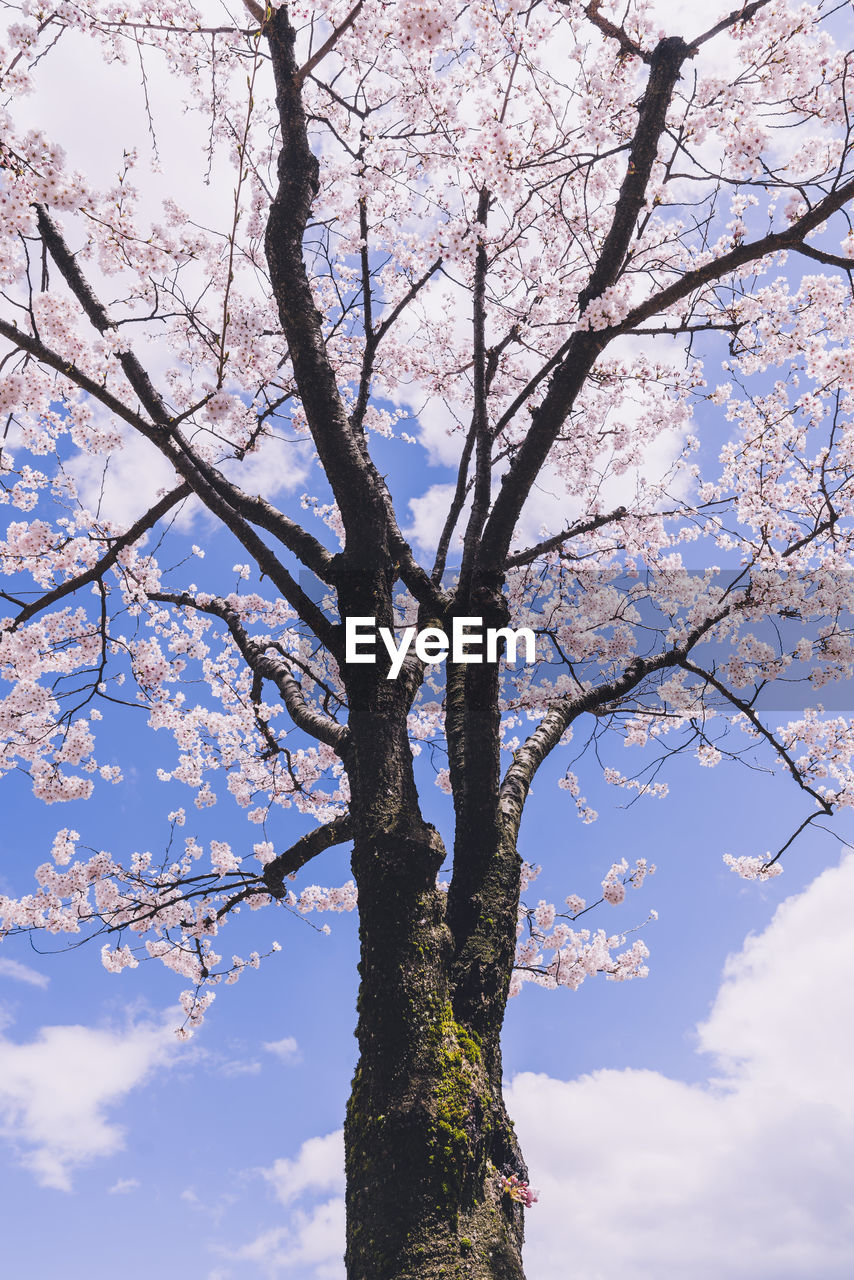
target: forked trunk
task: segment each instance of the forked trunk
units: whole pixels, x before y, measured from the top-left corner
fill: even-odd
[[[353,732],[354,743],[370,742],[370,756],[348,762],[353,795],[351,810],[356,831],[352,864],[359,891],[361,955],[357,1038],[361,1049],[345,1124],[347,1191],[347,1280],[435,1280],[456,1277],[478,1280],[521,1280],[522,1207],[501,1190],[503,1174],[526,1174],[501,1094],[500,1029],[503,1003],[493,1025],[475,1030],[456,1019],[453,987],[453,937],[446,920],[446,896],[435,884],[445,853],[440,837],[420,816],[411,773],[411,754],[405,731],[405,709],[392,706],[395,696],[390,682],[364,699],[351,695],[350,726],[381,711],[375,699],[388,700],[368,733]]]

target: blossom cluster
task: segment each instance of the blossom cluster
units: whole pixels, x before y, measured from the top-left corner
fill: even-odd
[[[530,1187],[527,1181],[521,1179],[515,1174],[501,1176],[501,1187],[502,1193],[507,1195],[513,1200],[529,1209],[540,1198]]]
[[[571,926],[578,917],[603,903],[618,905],[624,900],[627,884],[639,889],[655,868],[644,859],[638,859],[632,872],[625,858],[610,868],[602,882],[602,896],[590,905],[577,895],[568,895],[564,901],[568,911],[559,911],[554,903],[541,899],[536,908],[530,908],[521,901],[518,914],[515,966],[510,985],[510,996],[518,995],[526,981],[551,989],[563,986],[575,991],[589,977],[602,973],[611,981],[624,981],[647,975],[648,947],[638,938],[628,945],[626,933],[608,935],[604,930],[575,929]],[[541,868],[525,863],[523,870],[523,892],[540,873]],[[648,920],[657,919],[656,912],[650,911]],[[627,949],[615,954],[621,945]]]

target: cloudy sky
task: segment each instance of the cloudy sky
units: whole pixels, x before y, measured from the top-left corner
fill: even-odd
[[[804,837],[789,855],[784,876],[764,886],[743,884],[722,866],[722,853],[755,854],[780,844],[805,815],[790,786],[761,775],[674,762],[671,798],[620,809],[624,794],[584,777],[584,790],[602,816],[592,827],[577,824],[569,798],[555,787],[566,760],[546,768],[522,831],[522,855],[547,867],[534,896],[592,895],[613,859],[646,857],[658,864],[656,877],[604,922],[610,928],[630,928],[656,907],[660,918],[643,933],[651,951],[649,979],[625,985],[590,982],[576,994],[526,989],[509,1009],[505,1047],[507,1095],[540,1200],[528,1214],[528,1280],[742,1280],[835,1280],[850,1275],[854,1250],[854,1104],[851,1092],[854,863],[841,838],[854,839],[851,823]],[[207,1280],[342,1280],[343,1223],[341,1121],[355,1059],[356,921],[337,917],[327,939],[302,920],[254,917],[233,925],[233,949],[244,952],[279,938],[283,951],[220,995],[201,1034],[184,1046],[173,1035],[180,981],[150,964],[118,977],[102,971],[96,950],[9,940],[0,953],[0,1208],[4,1263],[12,1274],[94,1280],[183,1274]],[[5,777],[0,892],[25,893],[59,826],[76,826],[90,845],[126,854],[128,832],[141,847],[163,848],[162,812],[188,801],[176,783],[156,783],[157,744],[140,738],[126,784],[93,806],[74,803],[58,814],[35,805],[22,776]],[[48,127],[89,143],[82,160],[111,175],[127,137],[121,68],[86,67],[86,96],[47,78],[35,112]],[[143,499],[164,481],[153,455],[129,448],[115,466],[108,500]],[[421,505],[412,512],[420,538],[429,541],[435,492],[449,481],[437,431]],[[198,836],[242,831],[240,816],[223,806],[214,816],[199,816]],[[281,496],[302,487],[303,474],[277,474],[269,458],[256,478]],[[317,874],[329,885],[348,879],[345,854],[331,850]],[[216,535],[197,512],[183,532],[218,555]],[[442,826],[449,819],[445,798],[428,786],[428,817]],[[177,131],[160,135],[165,171]],[[84,491],[102,480],[94,470],[78,476]],[[118,761],[128,735],[119,725],[113,747]]]
[[[798,809],[783,783],[746,781],[736,772],[696,770],[687,761],[670,800],[626,810],[592,790],[602,816],[592,827],[574,823],[552,778],[543,780],[521,844],[527,858],[551,858],[553,883],[585,893],[614,855],[651,856],[659,863],[655,878],[604,922],[627,928],[656,906],[661,918],[644,933],[651,950],[649,978],[632,984],[587,983],[576,993],[526,989],[510,1006],[505,1044],[507,1095],[540,1200],[528,1213],[527,1267],[530,1279],[640,1280],[669,1276],[835,1280],[849,1274],[854,1235],[849,1173],[854,1153],[854,1112],[849,1083],[854,1044],[850,974],[854,961],[854,861],[836,838],[818,833],[795,848],[784,875],[764,886],[744,884],[723,867],[720,856],[785,828]],[[234,988],[222,989],[202,1031],[186,1046],[175,1040],[177,980],[149,965],[119,976],[103,972],[93,949],[39,955],[22,940],[5,944],[0,962],[0,1140],[5,1148],[0,1183],[5,1254],[14,1269],[44,1275],[59,1267],[70,1280],[107,1276],[107,1262],[119,1260],[126,1280],[142,1280],[164,1264],[210,1280],[340,1280],[343,1231],[341,1120],[355,1057],[355,921],[337,916],[327,938],[300,921],[255,915],[231,936],[237,951],[275,931],[284,949]],[[3,840],[4,864],[23,873],[56,828],[56,815],[29,804],[21,784]],[[124,829],[142,830],[152,794],[144,755],[135,782],[87,823],[94,843],[115,847]],[[346,879],[345,857],[324,867],[326,883]]]

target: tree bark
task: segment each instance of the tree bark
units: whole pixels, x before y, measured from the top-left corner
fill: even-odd
[[[473,1280],[521,1280],[522,1207],[501,1191],[502,1174],[527,1175],[501,1093],[500,1033],[505,1001],[492,1002],[488,1018],[461,1016],[454,997],[455,940],[446,918],[446,896],[435,883],[446,853],[439,834],[421,817],[405,721],[411,697],[401,681],[386,681],[380,665],[352,669],[348,675],[349,727],[353,746],[347,762],[354,833],[353,870],[359,892],[361,957],[357,1036],[360,1052],[345,1124],[347,1191],[347,1273],[350,1280],[435,1280],[439,1277],[469,1277]]]

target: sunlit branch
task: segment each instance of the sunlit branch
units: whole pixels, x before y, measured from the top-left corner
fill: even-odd
[[[622,520],[628,513],[626,506],[619,506],[609,513],[570,526],[561,533],[550,537],[523,551],[510,555],[505,562],[507,568],[521,566],[532,562],[542,555],[559,548],[567,541],[594,531],[602,526]]]

